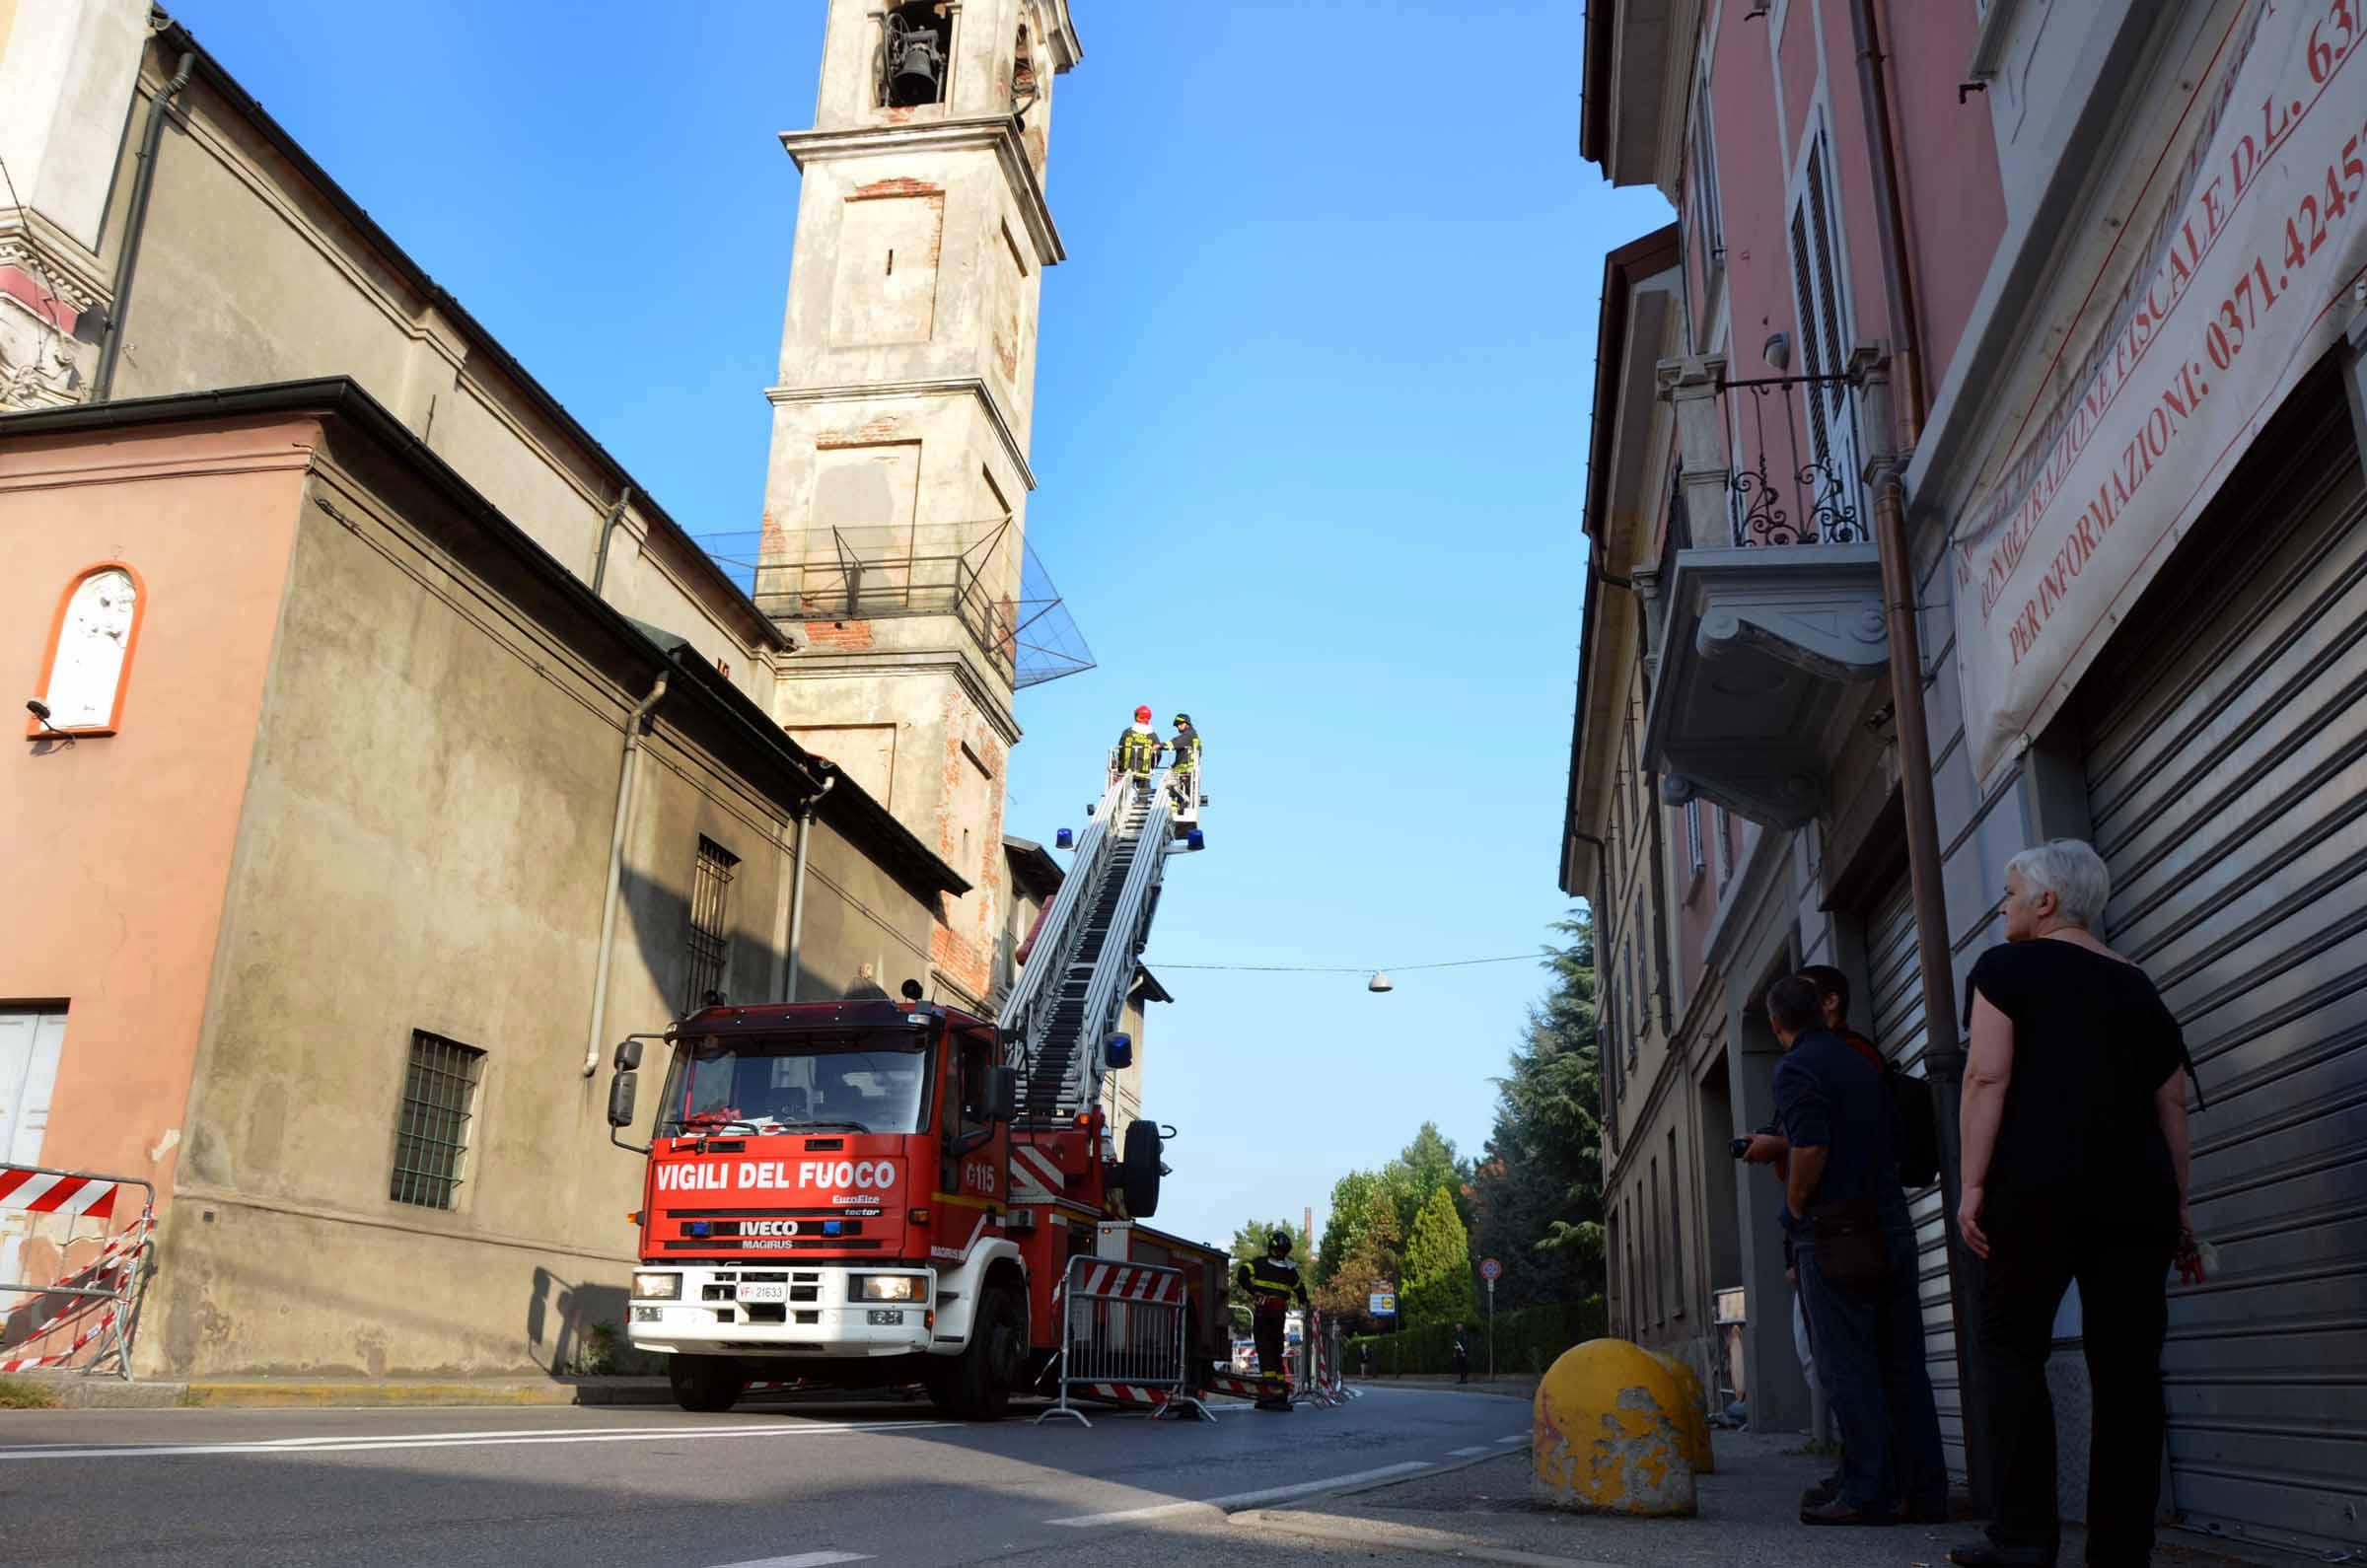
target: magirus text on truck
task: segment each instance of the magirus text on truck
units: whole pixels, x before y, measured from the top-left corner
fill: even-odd
[[[727,1410],[753,1382],[806,1381],[856,1387],[921,1382],[938,1409],[966,1418],[998,1418],[1013,1395],[1047,1380],[1062,1343],[1061,1282],[1080,1255],[1180,1268],[1185,1281],[1184,1391],[1196,1391],[1225,1353],[1230,1327],[1226,1253],[1144,1226],[1157,1209],[1165,1137],[1154,1123],[1136,1120],[1115,1139],[1100,1105],[1103,1075],[1131,1061],[1131,1043],[1115,1027],[1154,914],[1167,858],[1200,848],[1198,788],[1184,798],[1162,768],[1146,780],[1113,770],[1068,875],[1030,942],[1020,979],[996,1021],[926,1001],[917,982],[904,982],[904,997],[706,1008],[660,1033],[633,1035],[617,1047],[610,1107],[611,1141],[648,1157],[627,1334],[635,1348],[667,1356],[675,1396],[687,1410]],[[645,1043],[666,1048],[652,1144],[624,1145],[613,1131],[633,1124]]]

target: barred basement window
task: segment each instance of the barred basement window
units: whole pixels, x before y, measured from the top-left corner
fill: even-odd
[[[484,1052],[425,1032],[414,1032],[398,1122],[390,1197],[394,1201],[450,1211],[463,1176],[463,1165]]]
[[[725,989],[729,953],[729,893],[739,858],[701,834],[691,895],[686,942],[689,956],[688,973],[681,1013],[684,1017],[708,1005],[708,996],[721,994]]]

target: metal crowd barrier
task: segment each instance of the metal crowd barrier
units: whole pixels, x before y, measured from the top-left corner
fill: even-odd
[[[1340,1359],[1337,1327],[1318,1312],[1311,1310],[1304,1316],[1301,1342],[1293,1371],[1292,1404],[1310,1403],[1326,1409],[1346,1403],[1339,1376]]]
[[[51,1241],[60,1257],[60,1274],[54,1282],[0,1280],[0,1297],[13,1299],[0,1307],[0,1374],[68,1366],[95,1343],[101,1350],[83,1372],[99,1372],[111,1360],[118,1377],[131,1377],[131,1349],[153,1250],[154,1186],[142,1178],[25,1166],[0,1165],[0,1210],[45,1217],[65,1225],[64,1239]],[[120,1230],[114,1224],[117,1201],[124,1187],[138,1187],[143,1195],[138,1216]],[[77,1247],[97,1248],[79,1264],[73,1256]],[[35,1353],[17,1353],[44,1343],[51,1347]]]
[[[1150,1407],[1154,1418],[1190,1412],[1207,1421],[1215,1419],[1194,1394],[1187,1375],[1186,1291],[1182,1269],[1081,1256],[1072,1259],[1055,1293],[1055,1310],[1063,1319],[1062,1346],[1056,1369],[1058,1403],[1038,1416],[1036,1424],[1062,1415],[1090,1428],[1093,1423],[1071,1403],[1072,1396],[1114,1404]]]

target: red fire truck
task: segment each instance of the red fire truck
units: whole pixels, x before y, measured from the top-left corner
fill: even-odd
[[[1053,1297],[1072,1257],[1088,1255],[1180,1267],[1187,1290],[1185,1362],[1195,1389],[1225,1356],[1230,1329],[1226,1253],[1144,1227],[1157,1208],[1165,1139],[1158,1125],[1138,1119],[1114,1140],[1100,1105],[1105,1073],[1131,1063],[1131,1041],[1116,1030],[1171,855],[1200,849],[1199,797],[1177,798],[1163,770],[1146,783],[1113,777],[1036,934],[1020,978],[996,1021],[925,1001],[909,980],[901,1002],[887,998],[712,1008],[617,1046],[610,1108],[612,1141],[648,1156],[627,1335],[635,1347],[666,1356],[678,1402],[700,1412],[729,1409],[753,1382],[805,1382],[853,1387],[921,1383],[938,1409],[971,1420],[1000,1417],[1013,1393],[1035,1387],[1059,1352],[1063,1322]],[[645,1041],[668,1050],[653,1144],[623,1145],[614,1130],[632,1125]]]

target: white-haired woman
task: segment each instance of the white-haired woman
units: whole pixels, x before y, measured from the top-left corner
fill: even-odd
[[[2188,1156],[2184,1068],[2191,1069],[2178,1024],[2147,975],[2095,936],[2109,893],[2109,871],[2090,844],[2061,839],[2025,851],[2008,863],[2005,942],[1978,959],[1966,984],[1970,1045],[1961,1109],[1963,1195],[1958,1218],[1967,1246],[1989,1261],[1979,1336],[1990,1379],[1997,1502],[1986,1541],[1951,1551],[1961,1565],[2054,1565],[2059,1542],[2055,1427],[2044,1376],[2054,1313],[2070,1281],[2080,1284],[2094,1410],[2087,1520],[2089,1565],[2142,1564],[2150,1560],[2164,1426],[2160,1367],[2166,1324],[2166,1275],[2188,1221],[2186,1195]]]

